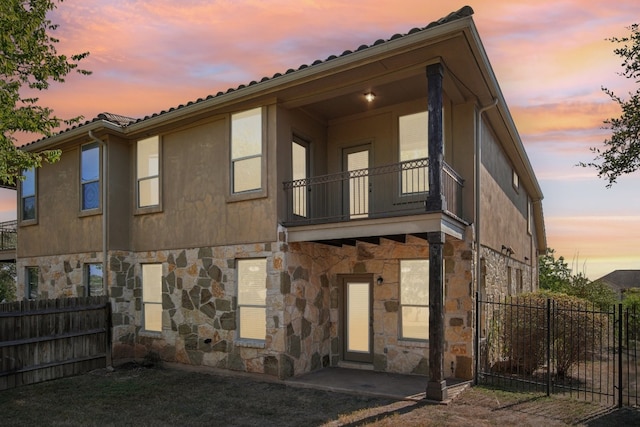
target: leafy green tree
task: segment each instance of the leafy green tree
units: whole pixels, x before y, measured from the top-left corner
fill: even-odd
[[[15,263],[0,263],[0,302],[7,302],[14,301],[16,297],[16,267]]]
[[[632,173],[640,168],[640,87],[629,93],[629,99],[625,100],[606,87],[601,88],[621,109],[620,117],[604,120],[605,127],[612,131],[611,138],[604,141],[604,148],[591,148],[591,151],[597,155],[591,163],[580,163],[581,166],[592,167],[596,168],[599,177],[608,180],[607,187],[611,187],[621,175]],[[607,40],[622,45],[613,51],[623,59],[622,65],[624,70],[620,75],[634,80],[636,84],[640,83],[640,28],[638,24],[634,24],[628,28],[631,32],[630,36],[620,38],[614,37]]]
[[[38,91],[47,90],[52,82],[64,82],[67,74],[74,70],[82,74],[89,74],[88,71],[78,68],[78,62],[88,56],[88,52],[68,56],[56,52],[56,44],[60,41],[50,35],[58,27],[47,18],[47,13],[53,10],[61,0],[1,0],[0,6],[0,183],[13,184],[20,178],[24,169],[41,166],[43,161],[54,162],[60,158],[60,150],[51,150],[39,153],[29,153],[16,148],[15,132],[26,132],[49,136],[63,123],[68,125],[79,122],[82,118],[78,117],[66,120],[55,115],[52,109],[38,104],[39,98],[33,95]]]
[[[564,292],[571,284],[572,277],[571,274],[571,269],[568,268],[568,264],[564,262],[564,257],[560,256],[557,260],[555,257],[555,250],[547,247],[545,254],[539,257],[539,287],[542,289],[557,292]]]
[[[544,290],[560,293],[584,299],[594,304],[602,310],[606,310],[616,303],[616,294],[609,286],[602,282],[598,281],[590,281],[583,273],[573,274],[562,256],[555,258],[555,249],[548,248],[545,254],[539,257],[539,287]]]

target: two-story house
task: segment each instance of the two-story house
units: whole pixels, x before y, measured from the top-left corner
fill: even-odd
[[[472,8],[466,7],[426,26],[392,37],[140,119],[105,113],[86,123],[24,146],[24,150],[62,149],[61,161],[28,172],[18,191],[19,215],[18,248],[19,296],[30,298],[50,298],[108,293],[113,306],[113,358],[143,357],[153,351],[162,360],[290,377],[329,366],[357,366],[386,372],[429,375],[427,395],[442,398],[445,377],[472,378],[473,372],[474,293],[509,294],[537,288],[537,254],[546,247],[539,186],[472,19]]]

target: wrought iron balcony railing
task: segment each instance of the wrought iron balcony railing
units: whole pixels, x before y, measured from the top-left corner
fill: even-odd
[[[428,158],[423,158],[376,167],[354,170],[284,182],[287,204],[286,225],[300,225],[347,221],[361,219],[412,215],[428,212],[426,202],[429,193],[428,174]],[[445,164],[443,171],[443,190],[447,203],[447,211],[461,217],[461,204],[463,180],[452,168]]]
[[[16,249],[17,245],[17,220],[0,223],[0,251],[8,250],[12,250]]]

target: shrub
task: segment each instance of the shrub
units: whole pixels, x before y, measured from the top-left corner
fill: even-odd
[[[603,336],[607,332],[608,318],[607,313],[600,312],[594,305],[585,300],[575,297],[548,291],[541,291],[511,298],[502,307],[499,319],[503,329],[497,338],[502,340],[502,360],[508,362],[511,369],[529,375],[547,364],[547,337],[550,337],[551,353],[551,362],[557,376],[562,377],[567,375],[572,365],[589,359],[593,352],[599,352]],[[547,327],[547,300],[550,301],[549,311],[550,331]]]

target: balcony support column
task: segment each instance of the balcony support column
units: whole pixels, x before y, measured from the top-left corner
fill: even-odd
[[[426,389],[426,399],[441,401],[447,400],[448,396],[444,372],[445,330],[444,301],[444,268],[443,248],[445,241],[445,235],[441,232],[428,232],[427,237],[429,245],[429,365],[429,378]]]
[[[427,82],[428,88],[428,125],[429,193],[426,203],[426,208],[428,212],[445,211],[447,208],[446,200],[444,196],[442,179],[444,155],[443,122],[443,77],[444,71],[441,63],[436,63],[426,67]]]

